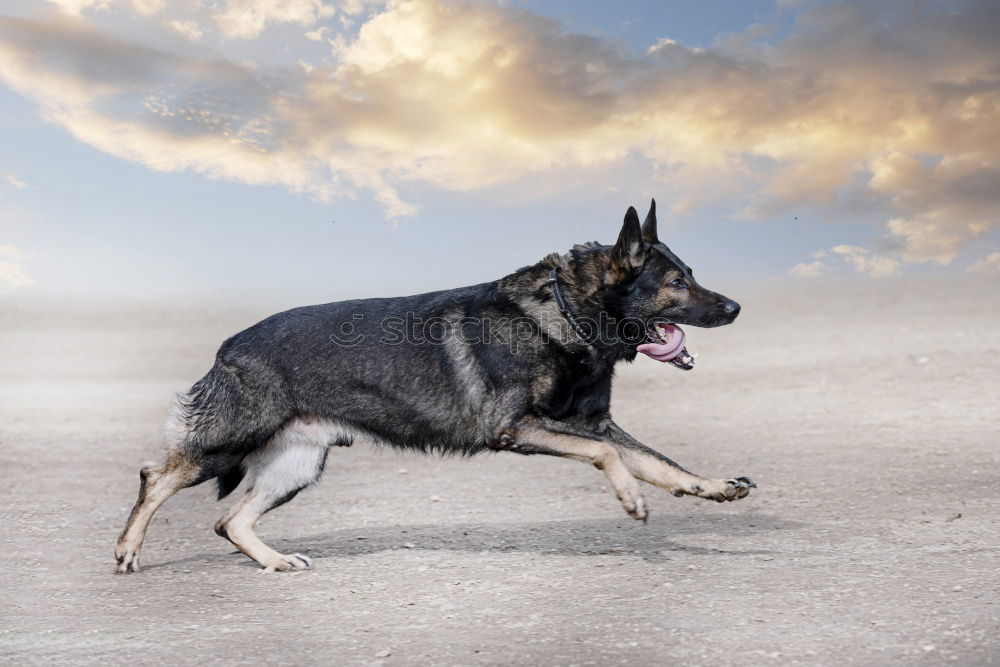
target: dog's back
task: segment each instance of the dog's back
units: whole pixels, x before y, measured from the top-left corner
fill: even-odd
[[[495,381],[510,381],[522,364],[503,363],[503,373],[492,373],[498,355],[510,355],[509,341],[495,331],[485,332],[483,326],[501,326],[519,313],[493,282],[474,286],[405,297],[356,300],[297,308],[274,315],[229,338],[220,348],[213,368],[187,392],[180,396],[169,426],[169,448],[181,448],[204,462],[198,481],[220,477],[220,497],[232,490],[242,458],[263,445],[289,421],[299,417],[327,424],[331,444],[348,445],[357,434],[398,447],[474,453],[486,446],[490,424],[484,422],[483,400],[492,393]]]

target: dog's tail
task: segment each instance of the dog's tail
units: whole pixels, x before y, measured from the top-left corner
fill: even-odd
[[[275,398],[269,391],[255,392],[248,386],[246,374],[216,363],[210,371],[187,391],[177,395],[166,425],[166,442],[168,450],[182,452],[201,467],[200,481],[216,479],[219,500],[226,497],[240,484],[246,473],[244,458],[267,441],[287,418],[286,409],[277,409]]]

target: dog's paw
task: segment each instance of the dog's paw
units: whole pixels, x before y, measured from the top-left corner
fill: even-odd
[[[750,493],[750,489],[755,488],[756,484],[747,477],[739,477],[726,480],[718,480],[708,479],[699,481],[691,490],[692,495],[721,502],[734,501],[744,498]]]
[[[279,571],[284,571],[312,569],[312,559],[302,554],[296,553],[294,554],[279,554],[279,557],[272,562],[264,565],[262,572],[269,573]]]
[[[115,547],[114,553],[117,564],[115,570],[115,574],[126,574],[140,571],[138,553],[136,549],[121,537]]]
[[[634,499],[632,505],[628,504],[623,501],[623,506],[630,517],[647,523],[649,516],[649,510],[643,495],[639,494]]]
[[[116,555],[116,559],[118,563],[115,570],[115,574],[121,574],[136,573],[140,571],[138,555],[133,553],[126,553],[121,555]]]
[[[750,492],[750,488],[756,488],[757,486],[750,478],[743,476],[734,479],[728,480],[728,483],[734,486],[738,490],[737,498],[742,498],[747,496]]]
[[[619,494],[619,499],[623,507],[629,516],[637,520],[648,521],[649,511],[644,497],[641,492],[637,489],[634,491],[629,491]]]

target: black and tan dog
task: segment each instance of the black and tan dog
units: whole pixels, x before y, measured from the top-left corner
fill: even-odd
[[[709,328],[733,322],[739,312],[738,304],[697,284],[690,269],[656,237],[655,201],[643,226],[630,206],[616,245],[584,244],[490,283],[414,296],[357,300],[299,308],[276,314],[225,341],[211,370],[179,398],[167,426],[167,459],[161,467],[142,469],[140,494],[115,549],[119,574],[138,570],[138,556],[148,524],[157,508],[178,490],[216,478],[221,499],[247,478],[246,493],[214,530],[269,571],[310,567],[307,556],[281,554],[261,542],[253,528],[262,514],[286,502],[320,477],[331,446],[349,446],[356,436],[401,448],[466,454],[493,451],[560,456],[587,462],[603,471],[630,517],[648,518],[639,479],[674,493],[727,502],[745,497],[754,483],[744,477],[723,480],[700,477],[634,439],[612,420],[609,409],[614,364],[643,353],[686,370],[693,366],[679,323]]]

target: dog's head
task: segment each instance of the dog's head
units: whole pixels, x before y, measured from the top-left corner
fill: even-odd
[[[647,342],[636,349],[659,361],[668,361],[686,370],[693,366],[693,360],[684,346],[684,332],[675,325],[684,324],[700,327],[715,327],[732,323],[740,312],[739,304],[725,296],[702,287],[695,279],[690,268],[658,239],[654,199],[644,223],[640,224],[635,208],[629,207],[617,241],[613,248],[605,280],[607,287],[616,294],[615,300],[625,318],[641,320],[646,326]]]

